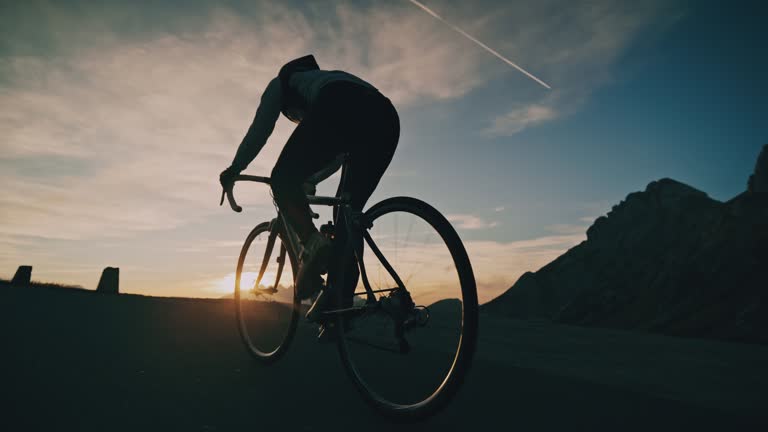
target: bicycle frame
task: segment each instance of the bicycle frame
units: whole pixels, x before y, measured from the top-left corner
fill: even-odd
[[[319,325],[319,337],[336,341],[341,358],[346,371],[365,400],[377,410],[396,418],[415,419],[430,415],[448,403],[458,389],[469,366],[476,346],[478,310],[475,282],[468,256],[458,235],[445,217],[428,204],[415,198],[403,197],[390,198],[374,205],[365,213],[353,208],[349,196],[342,192],[348,166],[345,160],[338,196],[318,196],[306,191],[308,204],[330,206],[334,211],[335,241],[326,284],[304,316],[304,320]],[[429,307],[416,305],[401,279],[369,232],[374,222],[385,228],[389,225],[379,220],[381,216],[399,212],[410,213],[432,226],[444,242],[456,267],[461,294],[461,314],[457,315],[460,332],[455,354],[450,354],[450,366],[438,384],[424,399],[417,402],[391,400],[380,395],[358,371],[356,354],[350,354],[349,345],[357,344],[401,354],[412,352],[406,335],[410,330],[426,326],[430,319]],[[238,261],[235,297],[236,312],[240,335],[252,355],[265,364],[273,362],[284,353],[294,335],[302,308],[293,307],[287,332],[278,346],[267,351],[254,346],[243,318],[240,281],[246,254],[257,235],[267,234],[267,242],[257,280],[251,292],[262,295],[267,302],[274,299],[287,256],[295,273],[301,248],[297,233],[278,209],[277,216],[265,223],[258,224],[247,237]],[[364,317],[378,317],[372,323],[377,326],[381,315],[392,320],[397,347],[366,340],[366,332],[355,332],[369,323]],[[381,265],[391,278],[381,289],[374,290],[370,284],[363,257],[366,243],[370,249],[368,255],[370,267]],[[275,241],[279,237],[281,241],[274,286],[261,289],[259,283],[273,258]],[[352,265],[351,259],[356,261],[364,291],[356,292],[357,282],[345,278],[352,276],[345,270]],[[233,211],[242,212],[233,197],[234,182],[222,192],[222,205],[225,194]],[[270,178],[240,174],[234,181],[251,181],[270,184]],[[278,291],[290,297],[294,306],[299,306],[295,288]],[[376,294],[387,292],[387,296],[377,298]],[[365,304],[353,300],[362,300],[365,295]],[[315,219],[320,217],[312,212]],[[372,261],[371,254],[378,262]]]
[[[345,218],[344,226],[347,234],[347,242],[340,257],[337,257],[343,265],[344,257],[354,254],[359,270],[365,293],[354,292],[352,297],[366,294],[366,305],[371,305],[377,302],[375,294],[393,291],[399,289],[406,290],[404,283],[378,247],[368,232],[369,224],[362,220],[362,213],[354,211],[347,196],[328,196],[306,195],[309,205],[321,205],[333,207],[335,216],[334,225],[338,227],[338,223],[341,217]],[[289,241],[281,246],[275,283],[275,288],[279,282],[284,266],[286,252],[297,258],[300,250],[298,234],[290,225],[283,214],[278,211],[278,216],[271,221],[270,233],[265,251],[265,258],[270,257],[274,246],[274,241],[281,229]],[[369,282],[363,259],[363,244],[359,239],[360,235],[396,283],[397,287],[373,290]],[[246,175],[237,175],[234,181],[249,181],[270,184],[270,179],[266,177]],[[222,204],[225,194],[232,209],[237,212],[241,212],[242,208],[234,201],[233,187],[222,192]],[[365,307],[360,306],[326,311],[322,315],[329,316],[365,309]],[[254,286],[258,286],[265,271],[268,260],[264,259]],[[340,271],[338,275],[332,275],[339,278],[333,285],[343,286],[344,271]],[[360,245],[351,251],[348,249],[353,245]],[[341,183],[345,180],[343,171]],[[313,213],[313,218],[319,217]]]

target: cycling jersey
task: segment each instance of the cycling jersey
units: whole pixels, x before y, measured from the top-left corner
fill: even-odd
[[[375,87],[363,80],[347,72],[337,70],[327,71],[318,69],[287,71],[284,66],[281,70],[282,80],[280,75],[271,80],[263,92],[255,117],[238,149],[232,164],[235,169],[240,171],[244,170],[260,151],[273,131],[278,117],[281,112],[288,118],[297,123],[301,121],[305,113],[310,109],[317,99],[321,89],[330,83],[342,81],[351,82],[375,90]]]

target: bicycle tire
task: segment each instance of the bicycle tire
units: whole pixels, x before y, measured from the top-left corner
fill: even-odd
[[[241,340],[252,357],[263,364],[270,364],[279,359],[288,349],[296,331],[300,310],[300,301],[296,296],[294,283],[294,287],[292,311],[289,325],[284,338],[280,344],[275,350],[268,352],[263,352],[256,348],[250,339],[242,311],[241,281],[243,268],[249,248],[258,235],[265,233],[270,233],[275,226],[273,222],[264,222],[257,225],[247,236],[240,253],[237,266],[235,282],[235,312],[238,330]],[[297,272],[297,260],[288,247],[286,254],[289,258],[294,280]],[[277,237],[283,242],[283,231],[278,229]],[[263,259],[270,259],[272,255]]]
[[[441,385],[428,397],[417,403],[406,405],[398,405],[384,399],[367,387],[364,380],[359,375],[350,357],[345,337],[338,337],[338,349],[345,371],[366,403],[385,416],[396,421],[416,421],[430,416],[446,406],[459,390],[470,367],[477,343],[479,322],[479,310],[477,297],[476,284],[471,264],[460,237],[447,219],[429,204],[411,197],[394,197],[379,202],[364,213],[366,220],[375,224],[375,220],[379,217],[392,212],[407,212],[421,218],[435,229],[448,247],[459,275],[463,303],[460,341],[451,368]],[[339,305],[344,302],[342,290],[337,290]],[[336,324],[340,329],[345,324],[340,316]]]

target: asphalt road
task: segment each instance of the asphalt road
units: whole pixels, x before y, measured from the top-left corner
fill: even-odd
[[[457,397],[442,413],[415,425],[392,425],[367,408],[342,370],[335,347],[315,343],[311,327],[302,327],[289,353],[279,363],[267,367],[254,363],[242,347],[236,331],[231,300],[165,299],[123,295],[113,297],[62,289],[0,287],[0,334],[3,340],[2,371],[3,414],[0,418],[1,430],[154,431],[222,431],[281,429],[285,431],[378,430],[518,430],[522,431],[579,430],[767,430],[768,347],[676,338],[638,333],[559,326],[482,316],[481,339],[474,367]]]

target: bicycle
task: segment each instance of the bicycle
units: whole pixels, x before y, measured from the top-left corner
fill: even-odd
[[[320,231],[335,241],[340,217],[345,221],[347,242],[329,266],[319,296],[332,296],[333,306],[318,313],[296,298],[295,284],[281,285],[281,278],[296,276],[299,248],[298,238],[279,211],[274,219],[258,224],[247,236],[238,259],[234,295],[238,331],[248,352],[261,363],[270,364],[285,354],[296,333],[300,313],[309,321],[322,326],[324,331],[333,331],[344,369],[365,401],[380,413],[398,420],[416,420],[433,414],[445,406],[459,389],[470,366],[478,338],[478,305],[475,278],[463,243],[447,219],[430,205],[418,199],[403,196],[385,199],[363,212],[356,212],[350,207],[348,195],[318,196],[313,193],[306,195],[310,205],[331,206],[335,219],[320,227]],[[345,264],[353,259],[357,281],[354,291],[344,290]],[[243,211],[233,197],[234,184],[222,192],[221,205],[225,194],[233,211]],[[240,174],[234,180],[270,184],[270,178]],[[402,218],[412,218],[404,240],[391,239],[400,235]],[[258,252],[254,272],[246,269],[251,247]],[[344,158],[340,184],[344,184],[348,161]],[[429,305],[416,305],[416,299],[433,302]],[[422,238],[419,229],[433,236]],[[438,270],[429,260],[438,262]]]

